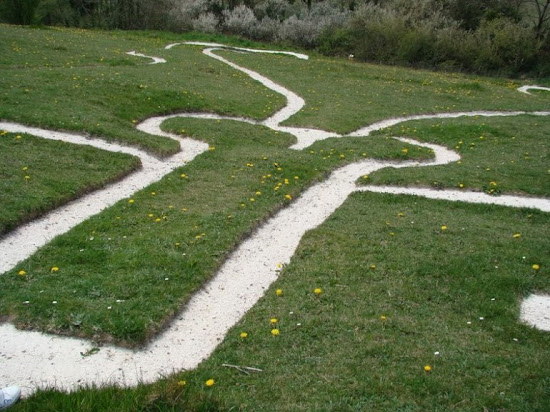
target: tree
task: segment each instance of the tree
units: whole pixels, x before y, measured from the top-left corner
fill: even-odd
[[[27,25],[35,23],[35,13],[40,0],[0,0],[0,16],[9,23]]]
[[[534,4],[536,11],[536,17],[535,32],[538,39],[542,39],[546,34],[549,29],[548,24],[550,21],[550,0],[531,0]]]

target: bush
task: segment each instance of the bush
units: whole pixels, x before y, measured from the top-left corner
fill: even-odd
[[[478,49],[479,50],[474,68],[477,72],[498,72],[509,75],[514,74],[531,69],[534,65],[540,45],[532,29],[503,18],[487,21],[483,21],[478,29],[475,33]]]
[[[252,38],[256,40],[268,41],[269,42],[275,41],[280,26],[280,22],[278,20],[272,19],[266,16],[256,25],[252,34]]]
[[[266,18],[276,21],[281,22],[290,17],[293,13],[293,9],[291,3],[285,0],[267,0],[258,4],[254,8],[254,14],[258,20],[262,21]]]
[[[406,64],[425,67],[432,66],[435,56],[434,42],[435,38],[432,32],[431,32],[425,28],[418,28],[415,27],[408,29],[400,40],[396,54],[396,61],[402,64]]]
[[[354,47],[355,40],[353,34],[349,28],[345,27],[341,28],[331,29],[330,28],[324,31],[319,38],[319,45],[318,49],[320,53],[327,55],[344,57],[354,53],[355,52]]]
[[[41,23],[47,25],[57,25],[70,26],[76,24],[78,20],[77,18],[76,11],[72,8],[69,0],[42,0],[38,6],[36,12],[37,20]]]
[[[369,61],[391,63],[395,63],[397,54],[396,51],[399,48],[400,42],[407,32],[407,26],[404,18],[392,10],[385,9],[376,5],[368,4],[359,9],[351,21],[351,28],[355,42],[355,54],[359,59]]]
[[[224,20],[224,28],[230,33],[245,36],[254,37],[253,35],[258,22],[252,10],[243,5],[241,5],[232,10],[224,10],[223,14]]]
[[[200,15],[206,15],[211,9],[209,0],[187,0],[183,2],[175,3],[171,11],[171,12],[181,31],[182,30],[189,30],[193,29],[194,21],[198,20]],[[211,20],[211,17],[207,17],[205,21]],[[200,23],[196,24],[200,26]]]
[[[326,31],[332,31],[342,27],[346,24],[348,17],[348,12],[342,11],[328,3],[315,3],[309,12],[302,8],[301,17],[297,15],[292,16],[283,22],[278,34],[278,40],[287,41],[305,48],[312,48],[318,45],[320,41],[321,34]]]
[[[208,13],[199,15],[197,18],[192,21],[192,26],[193,30],[202,32],[211,33],[217,33],[219,24],[219,20],[213,13],[209,12]]]

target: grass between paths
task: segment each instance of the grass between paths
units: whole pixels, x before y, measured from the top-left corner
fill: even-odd
[[[550,142],[547,137],[550,126],[550,118],[537,116],[516,116],[507,118],[471,118],[408,122],[377,132],[377,136],[408,136],[420,141],[439,144],[456,151],[461,157],[461,161],[448,165],[403,171],[389,168],[373,173],[367,181],[361,180],[365,184],[384,184],[406,186],[430,186],[436,188],[451,188],[464,190],[482,191],[496,196],[502,193],[549,197],[550,193]]]
[[[249,77],[203,55],[201,48],[188,46],[164,50],[167,44],[184,40],[179,36],[150,36],[112,32],[101,32],[53,28],[41,30],[1,25],[0,30],[0,52],[3,57],[0,67],[0,118],[56,130],[77,131],[141,147],[162,157],[179,151],[179,145],[173,140],[146,134],[135,130],[135,123],[153,115],[189,111],[214,112],[260,119],[285,104],[283,98],[253,81]],[[168,63],[151,65],[149,59],[127,55],[132,50],[148,55],[165,58]]]
[[[327,222],[304,238],[295,257],[264,297],[229,333],[215,353],[194,371],[184,372],[151,385],[130,389],[103,388],[96,391],[82,390],[69,396],[52,391],[40,392],[13,410],[70,410],[78,405],[79,410],[134,410],[353,411],[375,410],[394,411],[461,411],[486,410],[544,411],[550,399],[548,388],[550,369],[550,335],[518,323],[518,299],[532,292],[549,292],[548,272],[548,214],[524,210],[436,201],[413,197],[358,193],[353,195]],[[222,364],[229,364],[261,368],[262,372],[246,374]],[[204,386],[207,379],[214,379],[214,387]],[[540,263],[542,270],[536,271],[531,266]],[[271,332],[275,327],[281,332],[276,337]],[[319,296],[314,293],[315,287],[323,290]]]
[[[306,234],[296,255],[264,298],[234,327],[212,357],[193,370],[133,389],[90,388],[69,395],[45,390],[16,405],[13,410],[376,410],[495,410],[542,411],[550,402],[549,334],[518,324],[518,301],[531,292],[550,293],[548,214],[500,207],[458,204],[402,196],[356,193],[319,229]],[[454,187],[463,182],[467,189],[548,196],[546,119],[525,117],[510,119],[464,119],[403,124],[368,138],[328,139],[300,152],[289,150],[292,136],[240,123],[178,119],[165,124],[165,128],[206,140],[213,149],[156,183],[60,236],[12,271],[0,276],[0,314],[21,326],[139,346],[164,326],[248,233],[287,202],[286,193],[293,197],[337,167],[364,157],[391,159],[429,158],[432,153],[388,138],[394,133],[455,147],[463,157],[461,164],[442,167],[376,172],[366,182]],[[156,114],[177,111],[208,111],[262,119],[284,103],[282,99],[236,72],[202,55],[200,49],[183,47],[165,51],[162,47],[182,36],[145,33],[109,33],[59,29],[42,30],[1,26],[0,118],[55,129],[69,129],[141,146],[161,156],[177,150],[173,142],[134,131],[134,121]],[[221,52],[303,96],[308,106],[288,122],[347,133],[376,120],[409,114],[478,109],[549,110],[550,94],[523,95],[515,91],[516,82],[382,67],[314,57],[307,62],[279,56],[245,55]],[[170,64],[150,66],[147,60],[125,55],[131,50],[167,58]],[[11,171],[20,179],[23,166],[38,165],[40,145],[28,149],[29,160]],[[263,372],[247,375],[223,363],[262,368]],[[22,182],[16,179],[8,186],[18,198]],[[31,175],[31,182],[45,181],[42,173]],[[65,196],[73,189],[63,188],[55,198]],[[69,159],[58,160],[72,170]],[[69,145],[58,149],[68,154]]]
[[[205,140],[213,149],[156,183],[83,223],[66,234],[58,237],[0,279],[0,312],[20,326],[90,337],[100,341],[113,340],[120,344],[135,346],[143,343],[164,326],[189,298],[215,271],[234,247],[262,221],[288,202],[286,195],[293,197],[336,167],[366,157],[403,159],[432,157],[429,150],[406,145],[383,137],[369,139],[367,149],[365,140],[360,138],[327,141],[308,152],[298,152],[286,148],[295,140],[292,136],[237,122],[188,119],[174,119],[166,123],[166,128]],[[408,147],[407,156],[402,152],[403,147]]]
[[[0,198],[0,235],[5,234],[19,225],[82,195],[119,179],[141,166],[139,159],[126,154],[103,151],[91,147],[79,146],[57,141],[51,141],[24,134],[7,133],[0,130],[0,186],[2,194]]]
[[[286,124],[307,127],[312,127],[343,133],[348,133],[380,120],[417,114],[483,110],[527,111],[548,110],[550,105],[549,92],[534,92],[530,96],[515,90],[522,84],[518,81],[448,73],[436,73],[427,71],[350,62],[345,60],[314,56],[309,60],[288,59],[282,56],[269,56],[235,53],[223,50],[222,55],[239,64],[258,72],[293,91],[305,99],[306,105],[303,110],[288,120]],[[538,79],[537,84],[550,86],[550,80]]]

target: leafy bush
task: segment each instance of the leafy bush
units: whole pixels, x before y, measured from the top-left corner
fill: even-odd
[[[341,27],[343,28],[329,29],[325,30],[320,36],[318,49],[320,53],[327,55],[338,56],[348,56],[356,51],[354,49],[355,40],[352,31],[347,27]]]
[[[281,22],[290,17],[293,13],[293,9],[292,4],[285,0],[267,0],[258,4],[254,8],[254,13],[257,19],[261,21],[267,18],[280,22]]]
[[[37,20],[47,25],[58,25],[69,26],[74,25],[78,21],[76,11],[72,8],[69,0],[42,0],[38,6],[36,12]]]
[[[231,33],[239,35],[247,35],[254,38],[253,34],[258,23],[253,11],[243,4],[231,10],[223,10],[224,24],[224,28]]]
[[[329,3],[317,3],[308,11],[303,9],[299,16],[296,14],[285,20],[280,28],[278,35],[279,40],[286,41],[307,48],[316,47],[319,43],[321,34],[326,31],[332,31],[342,27],[346,24],[348,13],[340,10]]]
[[[476,33],[480,51],[477,63],[478,70],[483,71],[495,71],[504,70],[510,74],[517,73],[532,66],[540,46],[532,29],[504,18],[500,18],[489,21],[483,21]]]
[[[355,56],[362,60],[380,62],[394,63],[396,59],[396,50],[398,49],[401,39],[408,31],[404,17],[392,10],[383,8],[372,4],[367,4],[358,10],[352,19],[351,24],[352,31],[355,42]]]
[[[200,14],[197,18],[192,21],[192,26],[193,30],[198,31],[209,33],[216,33],[218,29],[219,21],[217,17],[211,12],[204,14]]]

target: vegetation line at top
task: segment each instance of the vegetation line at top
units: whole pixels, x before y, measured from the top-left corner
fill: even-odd
[[[508,76],[530,75],[545,78],[550,75],[550,0],[389,0],[382,2],[375,0],[305,0],[301,2],[286,0],[68,0],[5,0],[0,5],[0,22],[19,24],[57,25],[90,28],[137,30],[163,30],[175,32],[198,31],[208,33],[221,33],[237,35],[247,39],[277,43],[313,49],[327,55],[351,56],[357,60],[444,70]]]

